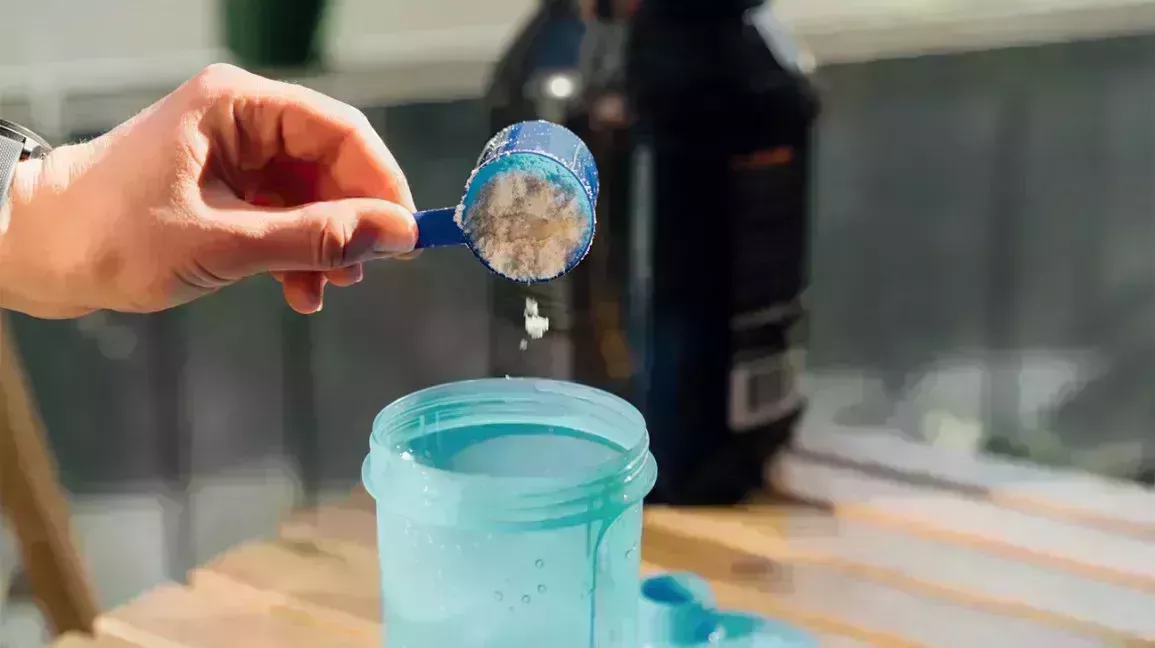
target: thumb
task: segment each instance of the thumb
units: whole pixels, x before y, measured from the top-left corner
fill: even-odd
[[[231,253],[221,269],[226,276],[237,278],[270,271],[323,271],[346,267],[364,261],[413,251],[416,242],[417,229],[413,214],[403,206],[381,199],[354,198],[313,203],[291,208],[256,207],[245,203],[225,216],[232,226],[230,230],[240,234],[236,244],[227,246]]]

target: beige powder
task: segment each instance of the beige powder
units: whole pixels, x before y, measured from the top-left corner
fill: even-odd
[[[550,319],[540,315],[537,301],[527,297],[526,300],[524,313],[526,334],[532,339],[540,339],[549,329]]]
[[[495,176],[480,189],[477,199],[463,219],[458,214],[458,221],[481,257],[499,274],[517,281],[529,281],[550,279],[564,272],[569,261],[584,242],[589,219],[583,212],[578,196],[533,174],[524,172],[507,172]]]

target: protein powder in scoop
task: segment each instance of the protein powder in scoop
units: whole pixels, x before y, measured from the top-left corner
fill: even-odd
[[[510,171],[493,176],[480,190],[477,201],[470,206],[467,215],[462,209],[455,218],[465,234],[473,243],[475,251],[493,270],[510,279],[527,282],[555,277],[562,274],[587,240],[590,224],[576,193],[561,185],[550,182],[530,172]]]

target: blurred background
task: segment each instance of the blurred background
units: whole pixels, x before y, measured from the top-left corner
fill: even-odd
[[[804,315],[784,319],[779,382],[797,386],[809,404],[801,421],[790,417],[765,452],[789,438],[876,435],[941,448],[946,453],[1127,483],[1148,490],[1155,479],[1155,3],[1146,0],[778,0],[759,26],[788,83],[821,102],[811,130],[807,117],[797,117],[805,176],[794,181],[810,197],[799,217],[810,234],[789,250],[786,264],[808,269],[782,304]],[[418,388],[473,376],[531,373],[581,378],[581,319],[598,306],[574,295],[637,273],[638,237],[623,247],[599,230],[599,242],[614,248],[631,270],[598,260],[607,274],[542,296],[544,312],[569,347],[533,346],[531,354],[505,359],[525,292],[496,284],[466,250],[439,250],[410,263],[379,263],[353,288],[330,291],[323,313],[304,319],[283,305],[278,284],[264,277],[242,283],[189,306],[149,317],[99,313],[76,321],[11,320],[73,506],[74,524],[103,606],[122,602],[243,540],[269,532],[290,508],[346,494],[358,482],[371,418],[386,403]],[[628,94],[634,69],[622,61],[632,8],[588,8],[548,0],[40,0],[36,3],[0,1],[4,21],[24,28],[0,48],[0,116],[36,129],[53,143],[97,136],[174,88],[211,61],[237,61],[248,68],[307,84],[363,109],[405,168],[419,207],[453,205],[481,147],[503,119],[572,119],[575,104],[616,91]],[[18,574],[11,539],[0,539],[0,643],[5,648],[37,647],[47,636]],[[628,117],[607,118],[600,132],[627,128]],[[607,209],[628,215],[632,209],[602,195]],[[631,372],[599,371],[609,386]],[[525,89],[548,73],[544,96]],[[591,64],[592,32],[603,56]],[[782,403],[796,387],[774,387]]]

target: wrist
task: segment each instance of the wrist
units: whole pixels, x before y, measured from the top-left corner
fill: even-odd
[[[36,192],[39,177],[43,168],[44,158],[31,158],[20,162],[15,165],[12,179],[4,202],[0,207],[0,247],[3,243],[3,237],[9,230],[13,222],[17,220],[31,208]]]
[[[83,279],[91,274],[90,268],[83,266],[92,260],[86,255],[88,238],[69,231],[67,219],[77,211],[70,203],[67,190],[73,176],[68,171],[73,157],[66,148],[53,150],[47,157],[26,159],[15,165],[5,204],[0,207],[0,215],[9,219],[7,232],[0,234],[0,308],[22,312],[31,316],[54,319],[80,316],[93,309],[77,305],[83,302],[76,294],[87,286]]]

